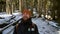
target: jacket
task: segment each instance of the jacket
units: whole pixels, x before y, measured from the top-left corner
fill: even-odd
[[[23,19],[21,22],[21,24],[20,22],[17,28],[17,30],[15,26],[13,34],[39,34],[38,30],[37,25],[32,23],[31,19],[28,19],[25,23]]]

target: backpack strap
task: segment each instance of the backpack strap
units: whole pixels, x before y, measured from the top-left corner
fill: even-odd
[[[16,24],[16,33],[19,25],[19,24]]]
[[[18,24],[16,24],[16,30],[18,28]]]
[[[35,24],[33,22],[31,26],[30,24],[30,28],[34,27],[35,29]]]

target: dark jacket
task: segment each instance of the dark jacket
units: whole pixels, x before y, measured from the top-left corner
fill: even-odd
[[[40,34],[38,33],[38,29],[35,23],[34,25],[31,20],[32,19],[28,19],[26,22],[23,20],[22,19],[21,23],[19,23],[17,30],[15,26],[15,29],[13,34]]]

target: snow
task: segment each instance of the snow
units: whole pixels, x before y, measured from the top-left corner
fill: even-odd
[[[7,23],[11,23],[6,21],[10,20],[12,17],[17,16],[15,18],[10,21],[12,21],[16,20],[20,18],[22,17],[22,15],[21,13],[13,13],[12,15],[10,14],[1,14],[0,17],[3,17],[5,19],[0,19],[0,24]],[[20,17],[20,16],[21,16],[21,17]]]
[[[40,18],[34,18],[36,19],[32,19],[32,22],[36,24],[38,28],[39,33],[42,34],[58,34],[58,30],[54,27],[48,24],[48,22],[44,21]]]
[[[58,24],[51,21],[49,21],[49,24],[53,26],[58,27],[57,25]]]
[[[4,15],[0,15],[0,17],[8,17],[13,15],[7,14],[2,14]]]
[[[42,34],[58,34],[60,31],[59,31],[54,27],[53,27],[50,25],[45,21],[41,20],[41,18],[36,18],[32,19],[32,22],[36,24],[38,28],[39,33]],[[3,30],[3,34],[5,34],[9,32],[10,31],[12,30],[10,29],[12,28],[13,30],[13,27],[12,27],[10,28],[10,27],[4,31]],[[11,34],[12,34],[14,30],[10,33]]]
[[[0,15],[1,17],[4,17],[5,19],[0,19],[0,24],[3,24],[3,23],[11,23],[17,21],[17,20],[22,18],[22,14],[21,13],[13,13],[13,15],[4,14]],[[12,34],[14,29],[14,26],[11,26],[3,31],[2,34]],[[14,19],[11,19],[13,17],[15,16],[15,18]],[[0,31],[2,28],[0,28]],[[9,19],[10,21],[8,21]],[[11,20],[10,20],[11,19]],[[8,22],[7,21],[8,21]]]
[[[60,34],[60,30],[57,30],[57,28],[54,28],[57,27],[56,23],[57,25],[57,23],[52,22],[54,21],[50,21],[46,20],[48,21],[41,19],[43,18],[32,18],[32,22],[36,24],[38,28],[39,34]],[[4,30],[3,33],[4,34],[12,34],[14,30],[14,26],[10,26],[10,27]],[[0,14],[0,17],[4,17],[6,18],[4,19],[0,19],[0,24],[1,24],[7,21],[11,18],[12,15],[6,15],[6,14],[3,16],[4,15],[1,16]],[[13,22],[11,21],[15,22],[13,21],[20,19],[18,18],[22,18],[22,14],[17,13],[13,13],[14,16],[17,16],[9,22]],[[56,26],[54,27],[52,26]]]
[[[56,31],[59,33],[57,34],[60,34],[60,31]]]
[[[14,26],[10,26],[10,27],[3,31],[2,34],[12,34],[13,32]],[[11,32],[10,33],[10,31],[11,31]]]

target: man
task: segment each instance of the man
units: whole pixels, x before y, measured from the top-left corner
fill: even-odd
[[[33,14],[30,13],[32,12],[27,9],[26,9],[22,12],[23,16],[21,23],[19,23],[17,27],[16,26],[13,34],[39,34],[38,31],[38,29],[36,25],[32,23],[31,19],[31,15]]]

